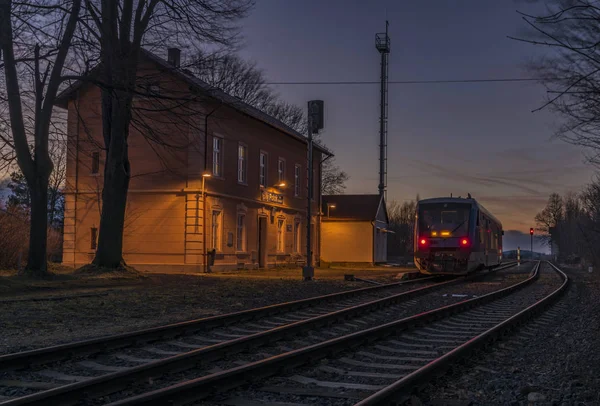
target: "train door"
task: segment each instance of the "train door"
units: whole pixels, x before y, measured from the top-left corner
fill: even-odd
[[[498,236],[497,227],[496,223],[490,222],[490,236],[491,240],[490,253],[490,265],[497,265],[498,263]]]
[[[489,253],[491,246],[491,239],[490,224],[489,220],[485,217],[484,226],[484,256],[485,254],[484,263],[487,268],[490,264],[489,263]]]
[[[501,263],[502,259],[502,236],[499,227],[497,227],[496,236],[497,234],[497,250],[496,248],[497,255],[497,259],[496,264],[498,265]]]

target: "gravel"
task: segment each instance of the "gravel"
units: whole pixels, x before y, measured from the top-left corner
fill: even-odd
[[[9,334],[0,338],[3,344],[16,337],[12,337],[11,322],[16,324],[31,319],[41,323],[46,318],[44,326],[52,334],[37,336],[38,341],[47,345],[71,340],[62,340],[65,324],[69,333],[74,333],[81,338],[112,333],[171,322],[266,305],[275,302],[287,301],[365,286],[364,284],[338,281],[320,281],[307,284],[292,280],[211,278],[186,275],[154,275],[124,289],[108,289],[104,286],[102,296],[77,297],[61,300],[2,303],[4,308],[15,307],[0,315],[0,328],[7,326]],[[396,310],[376,323],[386,322],[423,310],[481,295],[524,278],[527,272],[522,270],[501,271],[496,275],[488,275],[484,281],[446,288],[419,301],[419,305]],[[25,344],[19,343],[14,347],[7,345],[7,352],[16,347],[21,350],[34,346],[35,341]],[[270,354],[280,353],[282,348],[267,347],[260,350]],[[226,360],[221,365],[226,368],[236,366],[234,360]],[[77,368],[69,368],[64,372],[87,375]],[[108,326],[97,319],[111,316],[111,322]],[[245,360],[252,361],[265,357],[255,354]],[[339,334],[320,334],[322,340]],[[202,305],[211,307],[212,313],[205,309],[197,310]],[[166,313],[171,306],[179,306],[174,312]],[[129,366],[129,362],[119,361],[120,366]],[[53,323],[53,318],[60,317],[60,323]],[[236,303],[246,307],[232,309]],[[103,333],[92,333],[99,328]],[[202,291],[203,295],[198,295],[197,291]]]
[[[345,354],[339,354],[334,358],[321,360],[318,367],[313,366],[289,371],[291,375],[297,374],[304,377],[327,381],[344,382],[348,384],[387,385],[394,381],[393,376],[407,374],[405,368],[413,362],[400,362],[392,360],[374,359],[366,355],[379,353],[377,346],[367,346],[360,347],[359,352],[352,350]],[[280,394],[276,396],[260,390],[263,385],[271,387],[275,386],[296,387],[300,390],[310,394],[313,384],[298,384],[293,382],[295,376],[289,377],[277,376],[265,381],[259,382],[249,388],[236,390],[216,399],[196,403],[204,405],[222,404],[223,400],[230,397],[244,399],[255,399],[259,402],[267,401],[296,402],[307,404],[332,405],[347,405],[354,404],[356,400],[339,398],[328,396],[321,398],[310,399],[305,396],[297,396],[289,394]],[[533,303],[540,298],[557,288],[559,279],[552,271],[543,272],[539,280],[526,288],[498,301],[483,307],[495,308],[494,306],[523,308]],[[343,371],[349,370],[349,364],[352,371],[370,373],[375,372],[390,375],[386,378],[379,376],[353,376]],[[413,340],[418,340],[411,331],[400,334],[402,342],[418,344]],[[435,354],[437,346],[435,337],[427,348]],[[380,365],[380,369],[360,365],[361,361],[370,364],[374,362]],[[424,297],[419,299],[421,303],[428,302],[428,298]],[[472,293],[471,289],[464,289],[465,292]],[[391,339],[388,347],[394,347]],[[414,358],[407,352],[404,356]],[[435,328],[437,322],[430,325]],[[425,344],[419,342],[422,349]],[[332,392],[340,393],[339,389]],[[384,352],[383,356],[390,355]],[[458,314],[457,319],[462,316]],[[381,343],[377,340],[375,344]],[[385,344],[385,340],[380,341]]]
[[[502,341],[495,344],[490,352],[480,353],[467,366],[456,370],[453,376],[445,376],[427,387],[419,396],[424,405],[458,404],[487,405],[600,405],[600,274],[580,270],[564,268],[572,282],[568,292],[544,314],[535,319],[534,323],[523,327]]]
[[[10,297],[11,302],[1,303],[0,322],[0,354],[20,351],[161,325],[170,323],[232,312],[288,301],[295,300],[370,286],[360,282],[346,282],[342,280],[319,280],[309,283],[288,279],[239,278],[235,277],[155,274],[137,281],[106,281],[91,288],[80,283],[60,282],[36,291],[36,295],[16,296],[3,292],[2,297]],[[83,292],[87,294],[91,292],[102,293],[98,296],[76,297],[64,300],[28,301],[14,301],[18,298],[40,297],[39,290],[51,291],[53,295],[72,295]]]
[[[271,346],[262,346],[256,353],[252,352],[237,354],[232,357],[210,362],[210,369],[215,368],[223,370],[235,367],[245,362],[252,362],[264,358],[266,354],[275,355],[294,348],[298,348],[352,332],[375,326],[445,305],[488,293],[513,284],[527,277],[531,267],[524,267],[519,270],[502,271],[485,277],[484,281],[470,283],[447,287],[413,300],[350,319],[346,322],[337,323],[333,326],[343,326],[346,331],[335,330],[330,327],[321,328],[306,332],[307,334],[290,340],[280,341]],[[139,393],[173,384],[181,381],[203,376],[210,372],[206,367],[186,371],[176,374],[164,374],[160,377],[153,380],[151,385],[139,385],[131,386],[128,391],[111,395],[101,401],[120,399],[124,396],[131,396]],[[303,341],[302,345],[298,345],[298,339]]]

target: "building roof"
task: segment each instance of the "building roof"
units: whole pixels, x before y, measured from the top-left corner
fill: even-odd
[[[343,219],[359,221],[374,221],[382,204],[384,211],[383,197],[378,194],[358,194],[354,195],[322,195],[323,209],[325,213],[324,222],[327,218],[327,204],[333,204],[337,207],[330,209],[329,218],[333,220],[338,220]]]
[[[271,116],[231,95],[201,80],[186,69],[176,68],[167,61],[161,58],[152,52],[142,49],[141,54],[149,60],[157,64],[162,70],[173,74],[188,83],[195,86],[196,89],[202,91],[212,98],[231,107],[236,110],[250,117],[260,121],[304,143],[307,143],[307,137]],[[68,100],[73,97],[74,93],[86,82],[81,80],[76,82],[61,92],[57,96],[55,104],[60,107],[66,108]],[[315,142],[313,147],[330,156],[334,154],[327,148]],[[96,67],[91,71],[90,75],[96,74]]]

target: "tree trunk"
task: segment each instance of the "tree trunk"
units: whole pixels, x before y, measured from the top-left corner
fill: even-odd
[[[47,272],[47,257],[46,259],[48,210],[47,208],[48,176],[37,174],[32,182],[28,182],[31,198],[31,212],[29,249],[27,266],[24,272],[29,275],[36,276],[41,276]]]
[[[125,214],[130,175],[130,170],[127,141],[128,137],[130,120],[131,95],[116,91],[109,106],[111,112],[104,117],[110,117],[110,122],[104,121],[103,125],[110,126],[110,141],[106,157],[106,162],[104,170],[104,185],[102,193],[102,206],[97,251],[93,263],[99,267],[116,268],[122,263],[123,237]]]

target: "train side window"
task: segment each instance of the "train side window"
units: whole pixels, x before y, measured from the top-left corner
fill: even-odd
[[[476,224],[479,228],[480,224],[480,213],[481,212],[477,211],[477,215],[475,216],[477,216]]]

